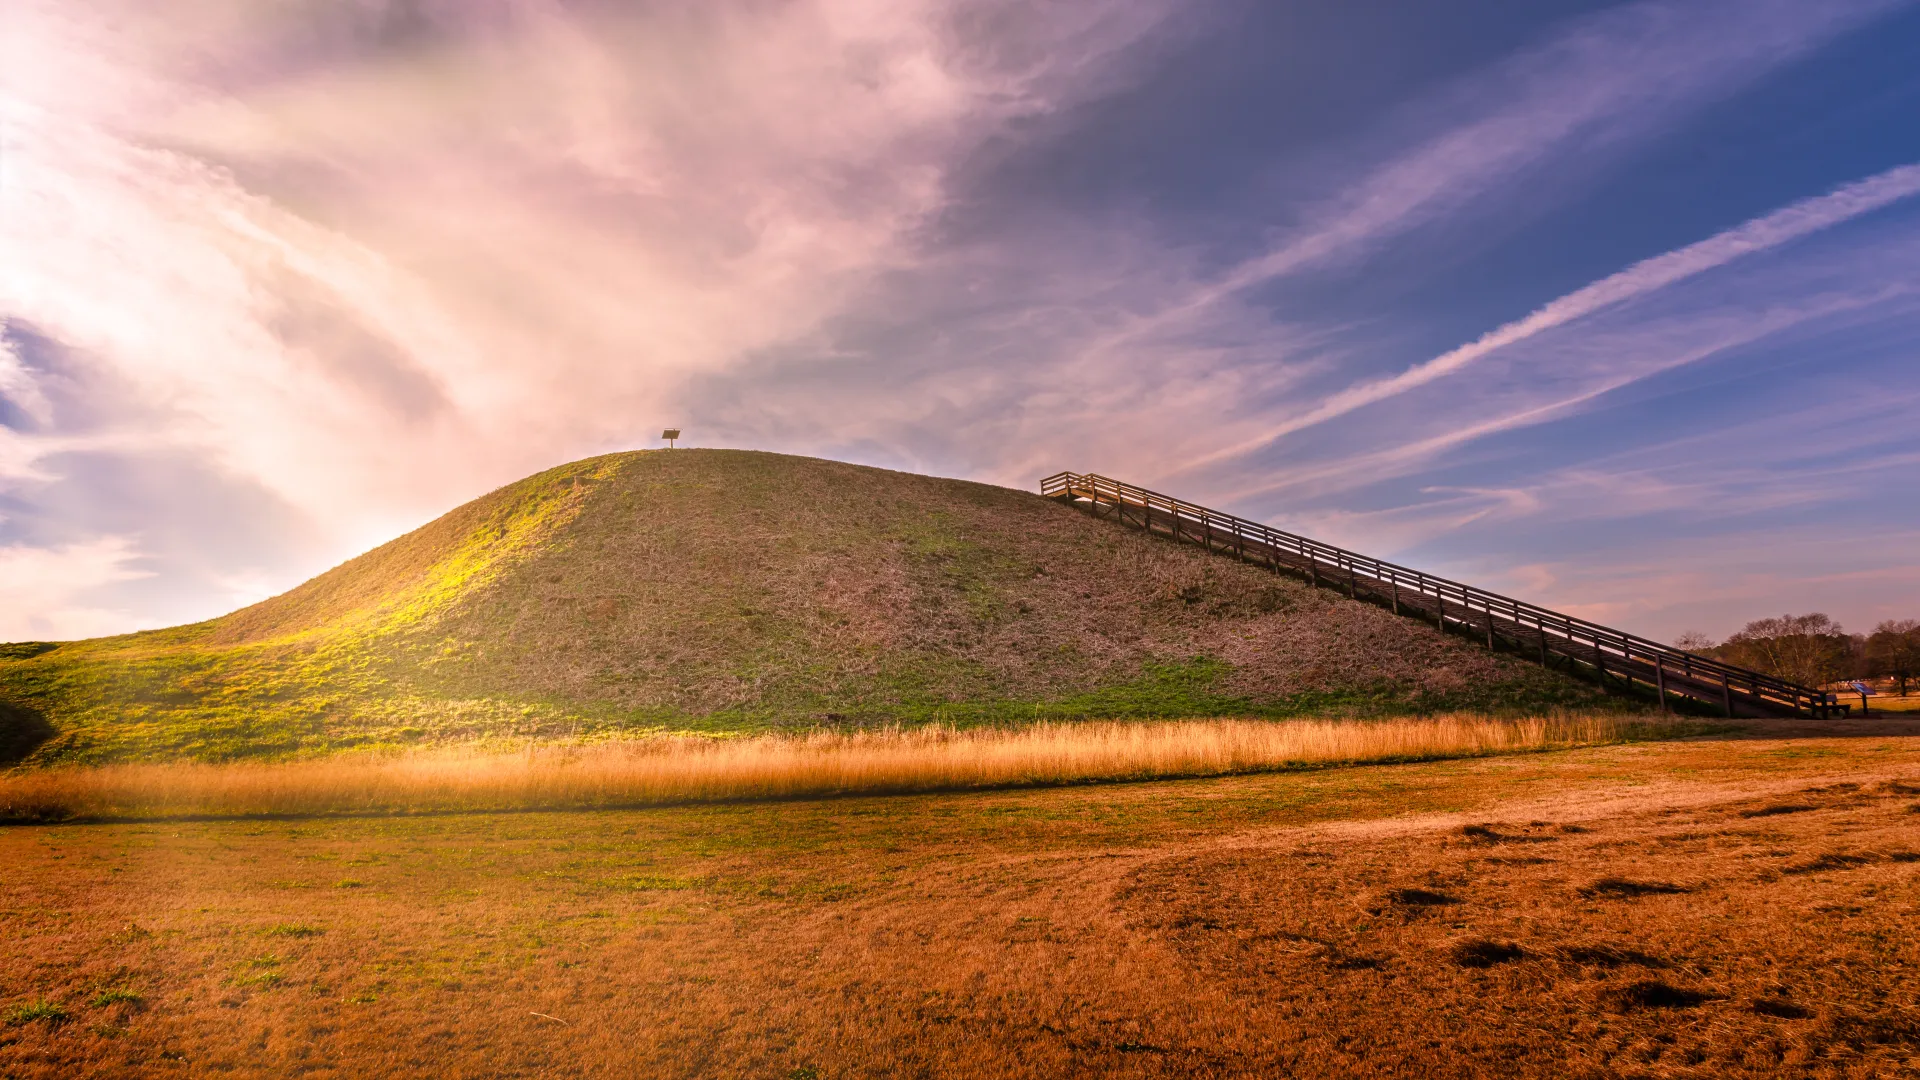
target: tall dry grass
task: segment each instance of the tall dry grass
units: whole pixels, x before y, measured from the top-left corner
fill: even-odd
[[[531,744],[523,751],[427,750],[382,756],[358,755],[280,763],[146,764],[19,771],[0,777],[0,819],[39,820],[99,817],[302,815],[585,808],[928,791],[1220,775],[1288,768],[1482,755],[1588,745],[1674,731],[1646,720],[1580,716],[1510,720],[1453,715],[1377,722],[1200,720],[1154,723],[1043,723],[1016,730],[905,729],[732,739],[659,738],[596,744]]]

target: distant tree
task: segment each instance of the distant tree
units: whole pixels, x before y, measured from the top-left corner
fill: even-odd
[[[1753,620],[1714,651],[1720,658],[1811,687],[1820,687],[1845,677],[1852,667],[1852,644],[1842,628],[1823,612]]]
[[[1901,696],[1907,695],[1909,682],[1920,675],[1920,620],[1883,620],[1867,639],[1866,655],[1869,675],[1892,677]]]
[[[1711,636],[1699,631],[1690,630],[1677,635],[1672,644],[1676,648],[1699,655],[1706,655],[1716,648],[1718,644]]]

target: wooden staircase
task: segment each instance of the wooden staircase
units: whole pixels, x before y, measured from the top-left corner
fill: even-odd
[[[1397,614],[1426,621],[1441,629],[1484,639],[1487,646],[1594,677],[1603,686],[1622,693],[1651,696],[1666,710],[1674,697],[1694,701],[1727,717],[1799,716],[1826,719],[1845,715],[1850,708],[1833,695],[1494,593],[1359,554],[1095,474],[1059,473],[1041,481],[1041,494],[1143,531],[1205,546],[1209,551],[1301,576],[1315,586],[1330,587],[1390,607]]]

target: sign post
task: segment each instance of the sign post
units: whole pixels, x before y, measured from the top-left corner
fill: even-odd
[[[669,428],[664,430],[661,437],[669,442],[669,449],[674,448],[674,441],[681,436],[680,429],[674,428]]]
[[[1868,700],[1869,696],[1874,696],[1874,692],[1862,681],[1851,681],[1850,685],[1859,693],[1861,700],[1862,716],[1867,716],[1869,712]]]

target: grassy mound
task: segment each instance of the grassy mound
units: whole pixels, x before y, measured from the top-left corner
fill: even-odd
[[[91,641],[0,645],[0,723],[17,736],[0,740],[14,760],[219,759],[455,738],[649,730],[751,731],[936,721],[954,725],[1094,717],[1389,715],[1451,710],[1533,713],[1556,707],[1607,707],[1595,689],[1354,601],[1194,548],[1128,531],[1027,492],[757,451],[682,450],[615,454],[562,466],[503,488],[280,596],[207,623]]]

